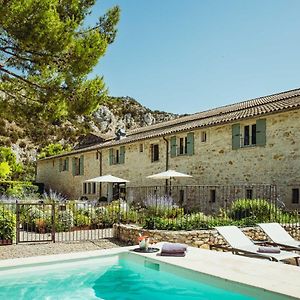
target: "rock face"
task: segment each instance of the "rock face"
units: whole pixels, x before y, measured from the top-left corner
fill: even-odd
[[[112,97],[110,101],[105,105],[101,106],[93,115],[90,122],[92,128],[96,130],[95,125],[98,129],[98,132],[105,133],[114,133],[117,129],[122,128],[127,130],[134,129],[140,127],[151,125],[165,121],[171,120],[179,116],[174,114],[158,111],[152,111],[138,103],[137,101],[132,98],[128,97]]]
[[[101,136],[112,136],[119,129],[129,130],[165,121],[171,120],[180,116],[175,114],[158,111],[153,111],[143,106],[133,98],[127,97],[110,97],[105,104],[101,106],[90,116],[78,116],[72,119],[61,121],[56,121],[51,124],[47,123],[31,124],[25,120],[21,122],[10,121],[2,119],[0,121],[0,146],[11,147],[16,154],[18,161],[27,162],[31,162],[35,161],[39,149],[51,143],[60,143],[63,145],[69,145],[73,146],[78,144],[79,139],[92,133]]]

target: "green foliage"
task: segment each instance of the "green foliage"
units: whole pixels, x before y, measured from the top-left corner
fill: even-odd
[[[23,169],[22,165],[21,164],[17,162],[16,156],[12,150],[10,149],[12,148],[4,147],[0,147],[0,163],[4,163],[6,162],[7,164],[2,164],[2,172],[0,170],[0,177],[2,173],[2,178],[2,179],[6,179],[10,178],[11,179],[15,179],[19,178],[22,173]],[[10,171],[10,172],[7,173],[8,170],[7,165],[8,164]],[[5,177],[5,173],[6,171],[6,175]]]
[[[120,11],[118,7],[113,7],[104,14],[94,26],[84,27],[84,19],[90,12],[96,0],[66,0],[62,1],[56,0],[0,0],[0,59],[3,63],[0,67],[0,87],[6,96],[0,100],[0,112],[13,116],[34,116],[55,120],[74,113],[78,114],[89,113],[105,100],[106,90],[102,78],[87,79],[87,75],[91,72],[93,68],[104,54],[109,44],[114,41],[116,34],[116,24],[118,23]]]
[[[75,213],[74,221],[74,225],[78,227],[80,227],[89,226],[90,224],[90,218],[87,216],[83,214],[79,213],[77,213],[76,215]]]
[[[8,178],[7,177],[11,174],[11,170],[9,165],[8,162],[4,161],[5,162],[0,162],[0,180],[4,180]]]
[[[3,181],[1,182],[0,183],[0,194],[3,194],[9,197],[17,198],[20,199],[24,199],[36,194],[38,187],[34,185],[30,182],[12,181]]]
[[[40,153],[38,156],[39,159],[52,156],[55,155],[61,154],[65,152],[71,151],[71,147],[69,145],[65,146],[62,145],[58,143],[52,143],[41,149]]]
[[[0,240],[11,240],[13,239],[15,235],[16,221],[15,215],[14,213],[8,210],[1,209],[0,214]]]
[[[74,218],[73,213],[74,212],[65,210],[66,211],[59,211],[56,215],[55,225],[55,229],[58,231],[69,231],[74,225]]]
[[[273,204],[266,200],[262,199],[239,199],[234,201],[231,205],[227,210],[227,216],[232,219],[237,221],[242,220],[251,223],[253,220],[257,223],[271,220],[274,216],[282,213],[281,209],[280,209]]]

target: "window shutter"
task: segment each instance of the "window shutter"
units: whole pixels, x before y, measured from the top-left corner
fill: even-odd
[[[59,162],[59,172],[62,172],[62,160],[60,157]]]
[[[66,171],[69,171],[69,157],[67,157],[66,160]]]
[[[258,145],[262,146],[266,145],[266,119],[261,119],[256,121],[256,145]]]
[[[119,160],[120,164],[124,164],[125,162],[125,146],[121,146],[120,149],[120,156]]]
[[[76,172],[76,164],[75,157],[73,157],[72,160],[72,175],[75,176]]]
[[[113,163],[113,149],[109,149],[109,164],[112,165]]]
[[[176,155],[176,145],[177,147],[176,142],[176,136],[172,136],[170,142],[171,140],[171,157],[175,157]]]
[[[240,148],[240,124],[233,124],[232,127],[232,149],[236,149]]]
[[[80,175],[84,175],[84,155],[82,155],[80,156],[79,165],[79,171]]]
[[[188,133],[187,136],[187,155],[193,155],[194,153],[194,133],[192,132],[190,133]]]

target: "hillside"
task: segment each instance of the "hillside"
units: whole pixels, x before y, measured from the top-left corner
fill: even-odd
[[[143,106],[137,101],[130,97],[110,97],[105,104],[90,116],[80,117],[76,116],[63,121],[55,121],[50,124],[34,115],[30,116],[26,119],[16,116],[0,120],[0,146],[4,146],[11,147],[16,154],[18,160],[26,164],[33,164],[40,149],[51,143],[59,143],[73,147],[75,146],[79,138],[91,132],[96,134],[113,135],[118,128],[122,128],[129,130],[139,127],[150,125],[179,117],[178,115],[159,111],[153,111]]]

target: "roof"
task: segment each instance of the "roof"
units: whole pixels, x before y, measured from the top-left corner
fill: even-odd
[[[128,135],[120,140],[111,139],[103,143],[55,156],[58,157],[100,149],[106,148],[122,144],[130,143],[141,140],[169,135],[182,131],[187,131],[203,127],[208,127],[232,122],[257,116],[272,114],[288,110],[296,109],[300,107],[300,89],[292,90],[270,95],[249,100],[229,105],[182,117],[172,120],[132,130],[126,134]],[[42,159],[45,160],[53,158],[54,156]]]

